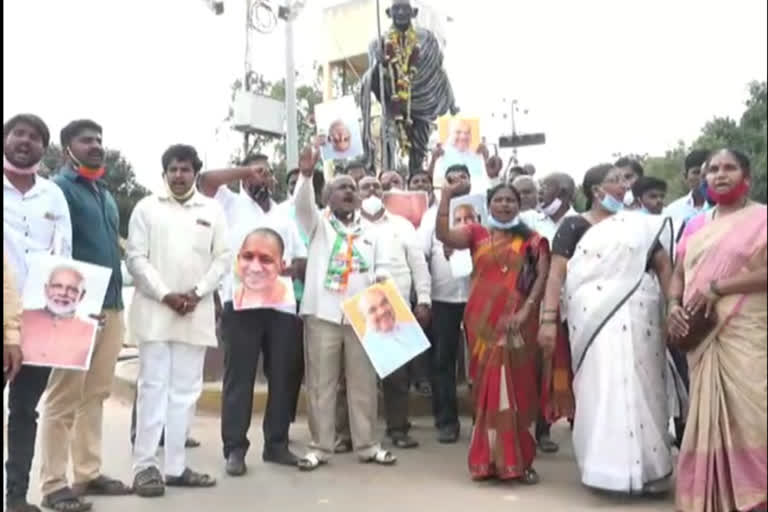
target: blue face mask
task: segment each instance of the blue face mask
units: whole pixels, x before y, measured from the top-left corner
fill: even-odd
[[[612,213],[616,213],[620,211],[624,208],[624,203],[616,198],[609,194],[605,194],[605,195],[601,201],[601,204],[604,209]]]
[[[518,226],[520,222],[519,216],[516,216],[511,220],[505,223],[499,221],[491,214],[488,219],[488,225],[491,229],[502,230],[509,230],[514,228]]]

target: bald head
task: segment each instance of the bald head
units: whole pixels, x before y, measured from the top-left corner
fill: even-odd
[[[538,202],[538,194],[536,184],[532,177],[527,175],[522,175],[515,178],[511,185],[520,193],[520,212],[535,209]]]

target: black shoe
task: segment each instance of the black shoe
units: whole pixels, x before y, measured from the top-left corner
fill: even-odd
[[[265,462],[288,466],[297,466],[299,458],[286,447],[281,447],[279,448],[273,448],[269,449],[265,448],[262,455],[262,460]]]
[[[247,467],[244,460],[245,454],[241,451],[232,451],[227,458],[225,468],[226,473],[231,476],[235,476],[235,477],[244,475],[247,471]]]
[[[549,435],[542,435],[537,439],[537,443],[540,450],[544,453],[556,453],[559,449],[559,445],[553,441],[551,439]]]
[[[439,443],[444,444],[453,444],[457,442],[459,438],[459,430],[454,427],[444,427],[439,430],[437,439]]]

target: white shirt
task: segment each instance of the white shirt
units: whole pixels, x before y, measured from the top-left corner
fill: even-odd
[[[307,265],[304,295],[301,306],[301,315],[314,317],[333,323],[340,324],[344,322],[342,307],[343,301],[354,296],[376,282],[377,277],[385,278],[390,277],[391,259],[388,249],[384,244],[378,243],[375,234],[365,231],[354,241],[354,247],[369,266],[366,273],[354,273],[350,276],[347,288],[344,292],[331,291],[325,286],[325,282],[332,250],[338,234],[327,217],[327,211],[319,212],[315,204],[315,194],[312,179],[306,179],[302,174],[297,182],[295,195],[296,215],[300,229],[308,235],[310,242]]]
[[[431,305],[431,278],[425,256],[417,237],[416,229],[410,222],[401,216],[386,212],[378,221],[372,221],[362,218],[362,223],[365,230],[371,230],[380,242],[390,248],[391,259],[391,273],[399,291],[406,303],[410,303],[412,285],[415,289],[418,304]]]
[[[528,227],[535,231],[541,236],[547,239],[551,247],[552,242],[557,231],[566,218],[578,214],[571,206],[568,211],[561,217],[559,221],[555,222],[550,216],[536,210],[529,210],[521,213],[520,218]]]
[[[28,255],[43,253],[71,257],[72,231],[69,208],[63,192],[56,184],[40,176],[35,176],[35,183],[30,190],[23,194],[3,175],[3,230],[4,248],[14,273],[17,288],[21,297],[28,273],[27,261]]]
[[[679,198],[668,205],[664,210],[662,214],[663,216],[672,218],[675,235],[678,234],[683,224],[702,211],[706,208],[706,202],[700,207],[696,207],[694,201],[692,191],[686,195]]]
[[[229,228],[230,238],[229,242],[233,255],[238,254],[245,237],[254,229],[266,227],[274,230],[281,236],[284,246],[283,260],[286,265],[290,265],[294,259],[307,258],[307,250],[299,235],[297,225],[293,218],[275,203],[270,200],[270,210],[266,213],[244,190],[237,194],[230,190],[226,185],[222,185],[218,190],[214,198],[222,206]],[[220,295],[222,302],[232,302],[232,275],[228,272],[222,281],[220,289]]]
[[[443,244],[436,237],[435,233],[438,207],[434,204],[425,214],[418,231],[422,246],[429,265],[432,279],[432,300],[447,303],[466,303],[469,295],[470,277],[455,278],[451,271],[450,263],[445,257]]]
[[[136,205],[130,219],[126,255],[127,266],[134,279],[135,291],[129,313],[130,332],[134,342],[176,342],[206,346],[216,346],[213,294],[222,278],[231,268],[232,260],[225,216],[220,206],[213,200],[196,193],[182,205],[165,193],[144,198]],[[192,313],[181,316],[160,301],[169,293],[186,293],[194,288],[202,299]]]

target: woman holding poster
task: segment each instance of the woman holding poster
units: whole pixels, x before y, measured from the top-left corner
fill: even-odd
[[[543,294],[549,263],[548,242],[519,221],[519,193],[508,184],[497,185],[488,192],[488,228],[476,223],[449,229],[449,206],[452,198],[467,192],[467,184],[447,185],[442,195],[436,230],[437,236],[446,246],[456,249],[470,249],[473,257],[474,271],[471,290],[464,316],[470,359],[470,376],[474,384],[475,422],[469,453],[469,469],[474,480],[495,477],[504,480],[516,479],[527,484],[538,483],[538,476],[532,466],[537,444],[529,430],[536,419],[539,401],[536,364],[539,303]]]

